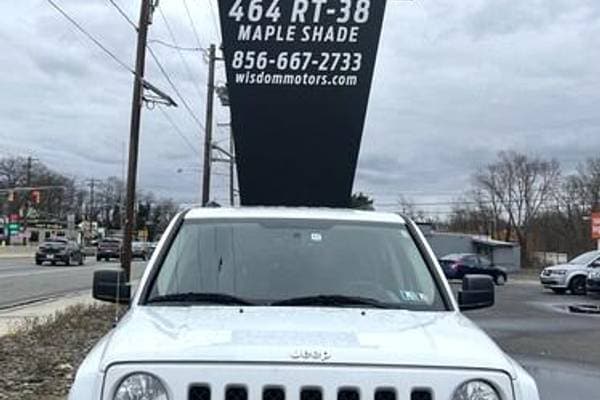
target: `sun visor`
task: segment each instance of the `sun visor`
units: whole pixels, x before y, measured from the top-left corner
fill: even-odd
[[[223,38],[223,50],[225,59],[241,201],[243,205],[318,206],[344,207],[349,206],[385,7],[385,0],[218,0]]]

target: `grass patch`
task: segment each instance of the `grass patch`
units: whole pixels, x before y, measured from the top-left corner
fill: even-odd
[[[114,305],[79,305],[70,307],[47,318],[38,318],[29,320],[14,333],[0,338],[0,400],[16,399],[25,400],[57,400],[66,398],[78,367],[95,343],[112,328],[115,312]]]

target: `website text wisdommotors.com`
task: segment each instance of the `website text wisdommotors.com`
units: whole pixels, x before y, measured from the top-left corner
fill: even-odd
[[[355,75],[332,75],[334,76],[303,73],[304,74],[294,74],[268,73],[262,72],[258,73],[247,72],[236,74],[236,83],[252,85],[295,86],[356,86],[358,83],[358,77]]]

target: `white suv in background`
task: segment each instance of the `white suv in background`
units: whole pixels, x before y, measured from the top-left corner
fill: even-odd
[[[543,286],[559,294],[564,294],[568,290],[573,294],[582,295],[586,293],[586,280],[591,268],[600,267],[600,250],[585,253],[573,259],[567,263],[545,268],[540,275],[540,281]]]
[[[127,286],[120,285],[123,273],[113,270],[95,272],[94,295],[97,299],[130,304],[130,309],[117,326],[96,345],[79,368],[69,399],[78,400],[400,400],[540,400],[535,382],[519,365],[501,351],[495,343],[458,310],[490,307],[494,301],[494,285],[490,276],[466,276],[457,302],[430,248],[414,223],[397,215],[358,211],[268,208],[206,209],[189,210],[175,217],[159,244],[132,299]]]

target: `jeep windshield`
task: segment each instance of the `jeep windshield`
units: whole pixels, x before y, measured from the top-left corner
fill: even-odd
[[[154,277],[145,304],[160,305],[213,305],[312,306],[393,308],[431,311],[447,309],[432,275],[407,227],[402,224],[301,220],[254,220],[202,221],[188,220],[179,229]]]

